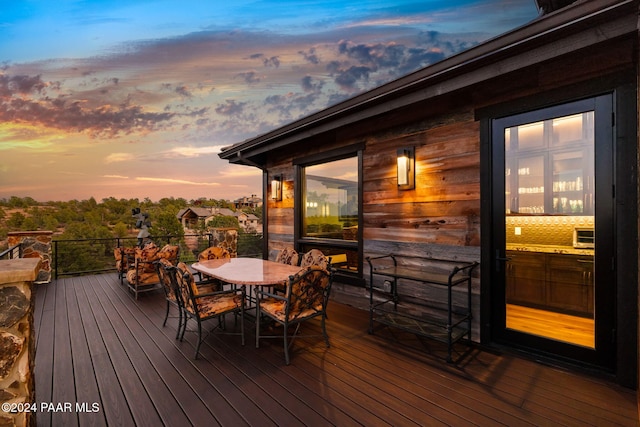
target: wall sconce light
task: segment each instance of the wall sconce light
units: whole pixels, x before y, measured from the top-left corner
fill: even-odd
[[[282,176],[278,175],[272,178],[271,185],[271,199],[275,201],[281,201],[282,199]]]
[[[415,152],[414,147],[405,147],[397,150],[397,184],[399,190],[409,190],[415,188]]]

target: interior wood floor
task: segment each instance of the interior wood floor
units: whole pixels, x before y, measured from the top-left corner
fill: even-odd
[[[200,359],[193,359],[195,333],[187,333],[184,343],[175,339],[177,319],[172,317],[163,328],[165,302],[161,292],[146,293],[136,301],[114,274],[59,279],[50,284],[36,286],[34,318],[36,335],[35,380],[36,403],[72,403],[73,411],[37,412],[37,426],[288,426],[592,426],[638,426],[637,392],[612,383],[609,379],[538,363],[512,354],[457,343],[455,347],[463,356],[453,365],[445,361],[446,345],[385,328],[368,335],[369,313],[331,300],[329,305],[327,327],[332,346],[327,349],[321,337],[308,337],[293,341],[290,366],[285,365],[281,340],[267,340],[256,349],[252,322],[246,321],[246,346],[242,346],[238,336],[210,334],[202,345]],[[305,333],[319,333],[319,322],[313,321],[303,327]],[[97,404],[97,411],[77,411],[74,403],[87,403],[90,410]]]
[[[532,334],[578,345],[591,348],[595,347],[595,337],[594,320],[587,318],[569,315],[517,305],[507,304],[506,309],[506,327],[512,329]]]

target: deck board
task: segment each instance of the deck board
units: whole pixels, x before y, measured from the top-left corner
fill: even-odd
[[[62,410],[52,413],[52,425],[62,425],[72,427],[78,425],[78,418],[76,412],[68,411],[64,408],[64,404],[75,403],[76,399],[76,393],[74,379],[74,375],[67,304],[68,300],[75,298],[75,294],[72,286],[62,286],[55,289],[56,296],[55,305],[54,328],[54,357],[53,370],[56,374],[58,379],[53,382],[52,396],[63,404]]]
[[[115,369],[112,363],[101,335],[85,289],[93,285],[93,278],[88,276],[84,282],[74,281],[74,285],[77,293],[78,305],[82,320],[90,356],[94,367],[95,383],[100,391],[100,413],[94,414],[93,419],[98,419],[108,425],[133,425],[134,421],[123,393],[119,385]],[[38,373],[36,367],[36,378]]]
[[[148,425],[162,425],[162,421],[158,413],[159,405],[155,404],[140,377],[126,351],[124,343],[120,341],[116,328],[112,322],[117,322],[116,318],[111,319],[108,312],[104,308],[105,301],[98,299],[91,282],[98,276],[91,276],[88,281],[88,285],[83,288],[87,296],[88,304],[92,311],[100,335],[104,344],[104,348],[113,367],[118,381],[109,385],[115,388],[119,387],[124,395],[129,409],[136,423],[148,423]]]
[[[445,363],[446,347],[440,343],[386,328],[368,335],[368,313],[331,301],[327,326],[332,347],[326,348],[321,337],[302,338],[293,342],[291,366],[285,366],[281,340],[263,340],[256,350],[254,323],[245,321],[246,346],[240,345],[240,336],[211,334],[202,345],[200,359],[193,359],[196,334],[188,331],[183,342],[175,339],[177,318],[172,318],[162,327],[166,304],[160,293],[147,293],[135,301],[114,273],[61,279],[47,285],[37,285],[34,312],[37,342],[35,381],[37,402],[100,403],[99,413],[37,413],[37,425],[168,425],[223,426],[332,425],[347,426],[488,425],[530,426],[545,425],[639,426],[635,392],[599,378],[484,349],[472,348],[455,364]],[[319,333],[318,321],[303,326],[305,333]],[[231,317],[227,321],[227,328],[236,328]],[[457,344],[457,350],[466,350],[464,343]]]
[[[52,402],[53,375],[54,325],[55,322],[51,320],[55,311],[54,307],[55,301],[55,291],[56,287],[40,285],[37,290],[34,307],[34,331],[36,335],[36,344],[35,367],[37,373],[35,376],[36,399],[40,402]],[[36,414],[36,424],[45,426],[51,424],[51,413],[39,411]]]
[[[78,301],[78,282],[73,282],[73,289],[70,286],[67,291],[67,310],[72,357],[73,367],[73,378],[75,383],[76,393],[76,399],[71,399],[80,403],[81,405],[89,402],[99,402],[100,398],[100,392],[96,380],[88,343]],[[103,418],[97,417],[91,412],[78,412],[78,425],[83,425],[98,426],[107,424]],[[72,290],[73,294],[69,294]]]
[[[175,398],[170,389],[155,369],[152,360],[152,354],[158,353],[154,343],[150,341],[145,331],[139,326],[135,320],[125,318],[127,311],[117,309],[113,301],[105,296],[97,285],[91,288],[95,293],[94,299],[102,303],[102,308],[110,320],[113,331],[117,337],[141,385],[149,397],[149,405],[165,425],[185,425],[187,418],[186,414],[175,404]],[[176,370],[164,371],[167,375]],[[145,421],[148,414],[144,414],[144,418],[139,419]],[[147,413],[152,414],[149,408]]]
[[[241,425],[245,422],[227,402],[222,395],[215,393],[211,384],[190,358],[194,349],[184,345],[185,354],[177,350],[175,336],[177,325],[177,319],[169,319],[165,328],[159,327],[164,316],[164,300],[159,304],[150,304],[142,298],[132,304],[129,295],[123,292],[115,295],[126,310],[121,310],[121,315],[128,319],[127,324],[138,334],[147,334],[143,342],[150,358],[158,374],[166,384],[169,384],[176,397],[176,403],[189,418],[194,425],[198,425],[198,419],[205,419],[209,422],[200,422],[204,425],[212,425],[211,419],[215,416],[220,417],[221,424],[230,423]],[[153,327],[143,327],[149,319],[145,313],[158,308],[157,323],[152,323]]]

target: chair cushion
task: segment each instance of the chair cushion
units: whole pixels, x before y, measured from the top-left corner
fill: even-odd
[[[176,273],[182,276],[187,276],[187,279],[191,287],[193,294],[197,296],[199,294],[199,290],[197,286],[194,278],[193,275],[187,266],[184,262],[179,262],[177,266],[178,271]]]
[[[159,259],[158,253],[160,249],[153,242],[149,242],[142,248],[136,248],[135,258],[139,263],[140,267],[143,272],[155,272],[155,268],[152,261]]]
[[[136,284],[136,274],[137,276],[137,285],[147,285],[154,284],[158,283],[158,277],[157,272],[153,271],[154,272],[148,272],[144,271],[139,274],[138,275],[135,269],[132,269],[127,272],[126,278],[127,276],[127,280],[131,285]]]
[[[286,305],[285,301],[271,298],[266,298],[260,302],[261,309],[281,321],[299,319],[310,316],[322,312],[326,288],[330,285],[329,276],[326,270],[319,266],[314,265],[302,269],[291,278],[286,290],[286,297],[290,299],[289,317],[287,320],[285,315]]]
[[[166,259],[171,261],[172,260],[177,260],[177,258],[179,250],[179,246],[166,244],[157,254],[158,258]]]
[[[242,304],[242,296],[237,294],[233,295],[221,295],[202,297],[197,300],[197,308],[201,318],[211,316],[220,313],[235,309],[240,308]],[[193,307],[188,307],[189,311],[193,312]]]
[[[157,245],[153,242],[149,242],[142,248],[136,247],[135,252],[136,250],[136,258],[144,260],[149,260],[153,261],[153,260],[157,259],[157,252],[160,250]]]
[[[300,265],[303,267],[314,265],[316,265],[326,269],[328,265],[328,259],[320,250],[316,249],[312,249],[303,255],[301,261]]]
[[[275,262],[292,265],[297,265],[299,257],[298,253],[292,248],[285,248],[279,252],[275,260]]]
[[[285,322],[285,301],[280,300],[273,298],[266,298],[260,301],[260,310],[271,315],[281,321]],[[289,320],[305,318],[314,314],[322,310],[322,305],[321,303],[313,308],[300,309],[292,307],[289,314]]]
[[[173,302],[177,302],[177,298],[172,285],[172,280],[170,275],[167,269],[172,267],[172,263],[165,259],[159,259],[158,274],[165,291],[165,295],[167,299]]]
[[[230,254],[225,248],[217,247],[213,246],[206,249],[200,253],[198,257],[198,261],[201,261],[213,259],[230,258]]]

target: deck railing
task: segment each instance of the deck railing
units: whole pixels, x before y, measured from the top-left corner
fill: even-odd
[[[94,274],[115,271],[114,249],[123,246],[135,246],[138,238],[133,237],[129,238],[106,238],[62,240],[52,240],[52,267],[54,280],[62,276],[74,276]],[[195,262],[198,253],[213,244],[213,234],[189,234],[182,236],[152,236],[152,240],[159,246],[166,244],[173,244],[180,246],[180,260],[187,263]],[[262,258],[262,233],[241,233],[238,237],[238,256]]]
[[[8,259],[21,258],[22,256],[22,245],[18,243],[18,244],[15,245],[1,252],[0,253],[0,260],[4,259]]]

